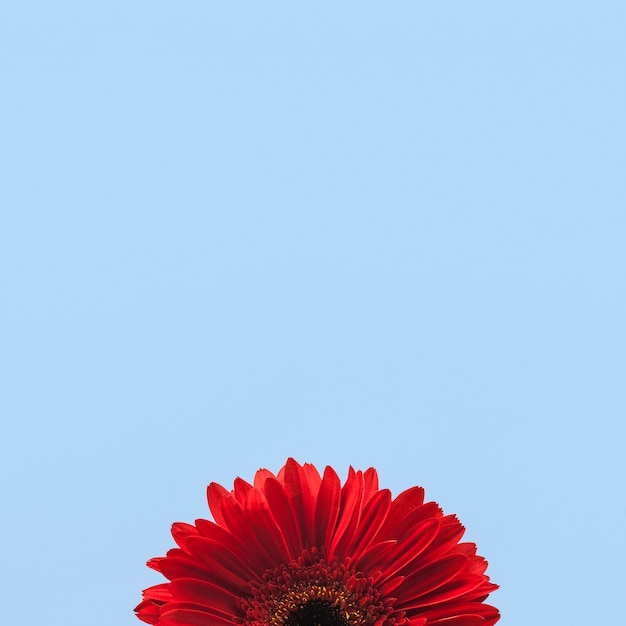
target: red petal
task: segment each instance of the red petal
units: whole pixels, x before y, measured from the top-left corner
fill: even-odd
[[[168,613],[173,611],[186,610],[196,611],[220,619],[224,619],[232,622],[236,617],[230,613],[224,613],[213,606],[202,602],[200,603],[179,600],[175,600],[163,607],[162,612],[164,613]]]
[[[471,542],[462,542],[457,544],[454,548],[455,553],[463,554],[467,556],[475,556],[477,549],[475,544]]]
[[[166,602],[172,599],[172,595],[170,589],[170,583],[163,583],[151,587],[144,590],[142,594],[145,599],[150,600],[155,600],[161,602]]]
[[[404,518],[423,505],[424,497],[424,490],[420,487],[412,487],[398,495],[393,501],[385,524],[381,532],[385,539],[392,538],[395,530]]]
[[[394,530],[395,537],[401,537],[408,532],[418,524],[427,519],[435,518],[434,519],[442,520],[444,516],[442,511],[436,503],[432,502],[428,502],[414,510],[401,521]]]
[[[254,490],[249,493],[245,506],[245,513],[250,525],[254,531],[257,537],[268,549],[271,554],[272,559],[266,563],[262,570],[274,566],[278,563],[286,563],[290,561],[289,549],[286,542],[282,531],[276,521],[270,508],[264,493],[258,490]]]
[[[380,572],[380,565],[390,562],[390,557],[394,552],[394,550],[398,544],[398,540],[388,540],[383,542],[377,543],[369,546],[365,552],[355,565],[360,571],[373,572]]]
[[[433,592],[415,599],[413,602],[408,602],[402,606],[403,610],[408,610],[411,608],[419,608],[438,604],[449,603],[450,601],[459,599],[463,596],[466,596],[481,586],[483,582],[483,578],[473,575],[463,575],[455,578]]]
[[[391,493],[387,490],[382,490],[375,494],[366,505],[350,551],[350,555],[353,561],[357,562],[359,557],[365,549],[369,546],[385,520],[391,504]]]
[[[162,574],[170,580],[182,578],[191,578],[211,582],[223,588],[228,591],[239,594],[243,594],[249,592],[249,584],[245,582],[238,576],[219,566],[212,568],[202,563],[176,557],[172,557],[163,560],[160,565]]]
[[[161,605],[149,600],[146,600],[142,602],[134,609],[138,618],[146,623],[155,624],[158,622],[159,618]]]
[[[484,618],[478,615],[462,615],[460,616],[456,616],[434,621],[429,621],[429,626],[433,625],[442,626],[484,626],[485,622]]]
[[[255,532],[256,528],[256,524],[254,520],[250,520],[242,506],[233,495],[230,494],[222,499],[222,513],[225,527],[236,537],[241,538],[248,552],[246,561],[252,563],[254,562],[271,563],[275,562],[275,556],[272,552],[271,546],[266,546],[264,538]],[[258,572],[259,577],[263,572]]]
[[[323,478],[319,490],[315,514],[315,542],[316,546],[320,547],[329,545],[339,512],[341,504],[341,487],[340,480],[335,471],[329,465],[325,469]]]
[[[273,564],[264,553],[259,551],[256,547],[258,544],[254,542],[249,533],[243,537],[249,540],[248,546],[244,545],[235,537],[225,529],[208,520],[198,519],[195,523],[201,536],[209,539],[215,543],[222,546],[234,555],[242,562],[246,564],[251,570],[260,574]]]
[[[435,540],[424,554],[424,558],[429,560],[435,560],[444,555],[451,552],[470,556],[475,548],[474,544],[458,544],[459,540],[466,530],[455,516],[446,516],[441,519],[440,532]],[[469,550],[467,548],[471,546]]]
[[[257,489],[263,489],[264,483],[267,478],[276,478],[273,473],[266,469],[259,469],[256,473],[254,479],[254,487]]]
[[[368,468],[363,474],[365,487],[364,492],[364,504],[367,504],[372,497],[374,497],[379,490],[379,485],[377,471],[373,468]]]
[[[159,626],[178,626],[181,624],[187,624],[195,626],[233,626],[233,621],[200,611],[188,609],[177,609],[162,614],[159,621]]]
[[[166,558],[154,559],[152,561],[158,561],[158,571],[169,580],[180,577],[186,577],[203,579],[207,574],[206,566],[200,563],[191,560],[188,556],[184,558],[171,556]]]
[[[420,569],[408,575],[401,586],[397,589],[398,604],[398,608],[415,607],[419,606],[418,598],[437,589],[443,585],[461,572],[466,564],[467,558],[461,555],[454,554],[443,558]]]
[[[364,571],[382,571],[383,579],[387,579],[398,574],[403,574],[402,569],[421,555],[438,534],[440,521],[432,518],[424,520],[415,526],[412,530],[393,546],[392,550],[386,552],[382,550],[368,551],[357,565]]]
[[[240,601],[238,597],[218,586],[208,582],[194,579],[178,579],[170,583],[172,593],[175,595],[177,600],[203,605],[229,615],[238,615],[240,612]]]
[[[195,526],[190,525],[185,523],[178,522],[173,524],[171,529],[171,533],[175,541],[180,548],[185,549],[185,543],[186,539],[190,536],[194,536],[198,535],[198,531]]]
[[[257,573],[252,569],[247,564],[221,544],[202,536],[188,538],[187,545],[190,555],[196,559],[207,565],[212,572],[219,571],[223,577],[230,579],[238,588],[245,588],[251,580],[258,578]]]
[[[482,603],[461,601],[437,607],[433,607],[419,613],[419,617],[425,617],[429,620],[440,620],[445,618],[449,618],[453,616],[457,617],[463,615],[479,615],[491,623],[494,618],[497,621],[499,614],[498,610],[491,606]]]
[[[316,470],[310,465],[301,468],[293,459],[289,459],[284,468],[284,472],[281,476],[284,482],[284,488],[292,504],[300,525],[303,545],[307,547],[313,547],[315,538],[315,505],[321,480]]]
[[[379,589],[381,593],[387,596],[391,595],[394,590],[404,581],[405,576],[399,576],[392,578],[381,584],[377,584],[377,588]]]
[[[342,558],[349,547],[355,531],[360,520],[362,508],[364,484],[362,472],[356,472],[350,467],[348,478],[341,491],[341,502],[339,515],[333,535],[330,546],[328,546],[328,560],[336,555]]]
[[[407,576],[423,563],[424,565],[427,563],[425,555],[430,547],[436,540],[440,531],[440,520],[435,518],[429,518],[417,524],[413,530],[405,535],[399,542],[395,551],[398,555],[394,559],[393,565],[384,572],[385,578],[397,573]],[[415,561],[419,558],[419,562]]]
[[[462,599],[464,600],[476,602],[483,602],[488,596],[491,593],[499,588],[499,586],[488,581],[488,577],[483,577],[482,584],[474,590],[465,594]]]
[[[222,514],[222,499],[230,493],[222,486],[212,481],[207,488],[207,499],[209,508],[216,523],[221,526],[224,526],[224,522]]]
[[[277,524],[281,531],[290,554],[291,559],[295,560],[300,556],[304,546],[300,532],[299,524],[286,492],[283,486],[278,479],[268,478],[265,482],[265,496]]]
[[[231,492],[242,505],[245,501],[246,497],[249,492],[253,487],[246,481],[238,477],[234,480],[234,488],[232,492]]]

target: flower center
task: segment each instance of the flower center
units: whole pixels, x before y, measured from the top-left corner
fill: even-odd
[[[312,600],[301,606],[294,611],[290,613],[285,622],[285,626],[348,626],[348,622],[341,614],[339,608],[324,600]]]
[[[372,579],[349,568],[349,560],[343,563],[336,561],[329,563],[319,557],[316,550],[304,551],[298,561],[266,571],[262,582],[251,584],[251,597],[241,599],[245,615],[244,626],[370,626],[376,623],[381,623],[394,612],[392,606],[375,587]]]

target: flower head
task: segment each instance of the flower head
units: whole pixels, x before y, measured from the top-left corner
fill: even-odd
[[[171,530],[178,547],[147,563],[170,581],[148,588],[135,612],[142,621],[159,626],[337,626],[491,626],[500,618],[497,609],[483,602],[496,587],[485,573],[487,562],[476,554],[476,545],[460,541],[465,529],[454,515],[445,515],[435,502],[424,503],[424,489],[412,487],[393,499],[388,489],[379,489],[377,473],[372,467],[364,472],[351,469],[343,486],[332,467],[326,467],[322,476],[311,464],[300,465],[290,458],[276,476],[264,468],[256,473],[253,485],[237,477],[232,492],[213,482],[208,488],[208,502],[214,521],[199,519],[192,525],[176,523]]]

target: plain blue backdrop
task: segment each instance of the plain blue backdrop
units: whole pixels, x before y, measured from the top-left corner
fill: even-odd
[[[0,273],[0,408],[2,419],[2,623],[29,626],[139,626],[132,612],[143,588],[162,580],[143,563],[170,548],[169,524],[208,515],[204,489],[211,480],[230,486],[237,474],[249,480],[260,466],[277,470],[289,456],[338,469],[374,467],[394,494],[416,483],[464,522],[501,589],[492,596],[507,626],[617,623],[623,614],[625,541],[626,297],[626,6],[622,1],[322,2],[76,1],[6,3],[0,10]]]

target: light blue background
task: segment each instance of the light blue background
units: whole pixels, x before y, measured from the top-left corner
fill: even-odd
[[[7,2],[0,11],[1,98],[0,283],[2,458],[2,623],[30,626],[138,626],[132,612],[143,588],[161,581],[143,562],[170,548],[169,524],[207,515],[204,488],[212,479],[229,486],[236,475],[249,479],[261,465],[277,471],[288,456],[339,469],[378,467],[382,485],[396,493],[416,483],[464,523],[502,589],[492,596],[508,626],[618,623],[623,616],[626,507],[624,503],[626,258],[626,3],[615,2],[176,2],[109,0],[102,2]]]

